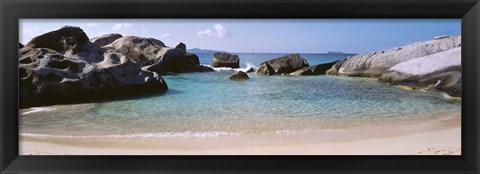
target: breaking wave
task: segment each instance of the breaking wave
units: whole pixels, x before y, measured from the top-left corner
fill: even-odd
[[[238,71],[236,72],[241,71],[246,72],[251,69],[253,69],[255,71],[259,68],[254,65],[254,64],[248,62],[244,64],[247,66],[243,68],[238,68],[222,67],[212,67],[212,66],[207,64],[203,64],[203,66],[206,66],[211,68],[218,72],[219,71]]]

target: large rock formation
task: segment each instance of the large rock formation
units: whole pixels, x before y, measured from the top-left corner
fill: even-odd
[[[347,57],[345,60],[336,62],[326,73],[333,75],[372,77],[378,77],[379,80],[393,85],[402,85],[412,89],[434,89],[444,91],[453,96],[461,96],[462,91],[461,68],[461,36],[439,36],[430,41],[418,42],[402,47],[389,49],[387,50],[368,53]]]
[[[160,74],[172,73],[197,72],[210,72],[214,71],[212,68],[200,65],[198,56],[194,54],[184,52],[178,49],[168,49],[163,56],[151,65],[143,66],[148,70],[156,72]]]
[[[29,42],[24,46],[31,48],[48,48],[57,51],[61,52],[66,50],[65,46],[70,48],[74,52],[78,51],[81,47],[89,42],[88,36],[78,27],[74,27],[66,26],[58,30],[46,33],[42,35],[35,37]]]
[[[217,52],[215,53],[214,53],[211,65],[213,67],[226,67],[235,68],[239,68],[239,63],[240,59],[239,59],[238,55],[236,55],[224,52]]]
[[[112,33],[114,34],[108,34],[97,37],[90,39],[90,43],[91,42],[98,45],[99,46],[104,46],[109,44],[113,42],[119,38],[123,37],[122,35],[117,33]]]
[[[368,53],[355,55],[347,59],[341,66],[338,70],[338,75],[352,76],[373,77],[378,77],[384,72],[398,63],[405,62],[409,60],[430,55],[455,48],[461,46],[461,36],[456,36],[454,37],[442,37],[435,40],[414,43],[406,46]]]
[[[133,36],[127,36],[118,39],[112,43],[104,47],[107,48],[111,48],[125,55],[133,61],[146,69],[162,74],[169,73],[198,72],[202,72],[215,71],[208,67],[200,65],[198,58],[195,54],[187,53],[183,48],[184,43],[180,43],[176,48],[166,47],[163,42],[152,38],[144,38]]]
[[[412,59],[408,61],[397,64],[389,69],[380,76],[380,80],[390,84],[399,85],[406,85],[414,88],[431,89],[437,89],[448,93],[454,96],[461,96],[462,92],[461,68],[461,48],[460,47],[419,58]]]
[[[102,48],[90,42],[84,32],[80,28],[67,26],[55,31],[50,32],[36,37],[29,42],[25,47],[19,50],[20,107],[25,107],[65,103],[72,103],[132,96],[155,93],[160,93],[165,92],[168,88],[166,83],[159,74],[150,71],[142,70],[140,66],[123,54],[111,49]]]
[[[264,62],[259,65],[259,69],[257,70],[257,74],[267,75],[280,74],[287,73],[291,73],[295,71],[305,67],[309,67],[309,63],[298,54],[290,54],[288,55],[277,58]]]
[[[126,36],[116,40],[110,44],[105,46],[105,48],[111,48],[125,55],[133,61],[138,64],[142,66],[149,65],[160,59],[170,48],[166,47],[164,43],[156,39],[152,38],[145,38],[134,36]]]

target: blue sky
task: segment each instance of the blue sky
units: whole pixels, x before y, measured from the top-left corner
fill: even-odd
[[[125,36],[130,35],[145,37],[152,37],[163,41],[166,45],[174,46],[180,42],[184,42],[188,48],[197,48],[219,50],[234,52],[251,52],[254,48],[255,52],[274,53],[322,53],[330,51],[340,51],[350,53],[360,53],[380,50],[405,45],[419,41],[430,40],[439,35],[461,35],[461,19],[455,19],[21,19],[19,41],[24,44],[37,35],[60,28],[66,25],[77,26],[82,28],[90,38],[111,33],[119,33]]]

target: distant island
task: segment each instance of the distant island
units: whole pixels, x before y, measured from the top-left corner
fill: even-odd
[[[194,53],[192,54],[199,53],[210,53],[212,54],[216,52],[226,52],[228,51],[217,50],[205,49],[197,48],[193,48],[191,49],[187,49],[188,54],[189,53]],[[354,53],[346,53],[339,51],[329,51],[325,53],[319,53],[321,54],[356,54]],[[238,53],[248,53],[246,52],[235,52]],[[290,53],[286,53],[284,54],[288,54]],[[314,53],[317,54],[318,54],[318,53]]]
[[[211,50],[207,49],[194,48],[190,49],[187,49],[187,52],[190,53],[209,53],[222,52],[226,52],[224,51]]]
[[[347,54],[342,52],[336,51],[330,51],[326,53],[329,54]]]

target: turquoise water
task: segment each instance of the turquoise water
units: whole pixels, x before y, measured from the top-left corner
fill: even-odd
[[[86,104],[68,105],[34,108],[36,112],[25,113],[20,116],[20,132],[25,135],[42,136],[63,136],[136,137],[205,137],[275,132],[302,131],[325,129],[333,129],[393,121],[411,120],[438,116],[440,113],[460,111],[460,103],[452,103],[440,94],[434,93],[402,90],[379,82],[375,79],[328,76],[262,76],[249,73],[251,80],[241,81],[232,81],[227,78],[236,72],[232,70],[217,69],[217,72],[193,73],[163,76],[170,89],[166,94],[135,99]],[[343,57],[318,58],[325,55],[306,57],[309,62],[329,62]],[[243,68],[249,63],[257,65],[265,60],[255,60],[252,54],[251,60],[240,54]],[[199,59],[206,65],[212,59],[203,54]]]
[[[246,67],[249,65],[253,65],[257,66],[263,62],[271,59],[274,58],[280,57],[288,54],[289,53],[259,53],[255,54],[243,53],[232,53],[239,55],[240,59],[240,67]],[[310,66],[316,65],[318,64],[327,63],[346,58],[348,56],[353,55],[351,54],[299,54],[308,61]],[[201,54],[196,54],[200,57],[199,58],[201,64],[207,64],[207,65],[211,63],[213,55],[213,53],[199,53]]]

